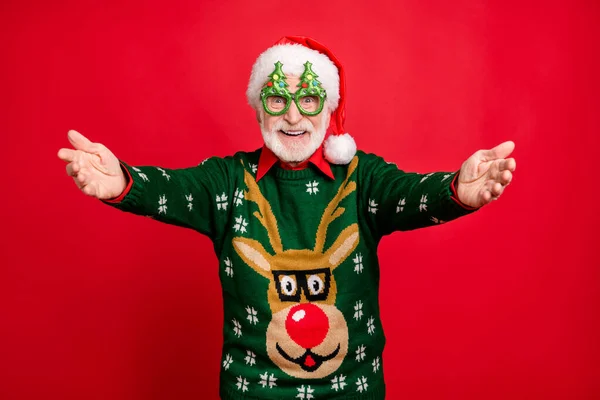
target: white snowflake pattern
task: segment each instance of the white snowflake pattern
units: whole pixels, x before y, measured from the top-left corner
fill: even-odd
[[[427,194],[423,195],[422,196],[420,201],[419,210],[420,212],[425,211],[427,211]]]
[[[185,195],[185,197],[188,202],[187,206],[190,212],[193,208],[193,203],[192,205],[193,198],[191,192],[189,195]]]
[[[242,392],[248,391],[248,387],[249,383],[246,379],[241,376],[238,376],[236,385],[238,389],[238,390],[242,390]]]
[[[230,278],[233,277],[234,274],[233,267],[231,260],[228,258],[227,257],[224,261],[225,266],[225,271],[226,275],[230,277]]]
[[[234,203],[236,207],[242,205],[243,203],[244,195],[244,191],[240,189],[236,189],[234,196]]]
[[[341,375],[337,376],[333,376],[335,377],[331,380],[332,384],[332,390],[333,388],[336,392],[339,390],[343,390],[346,385],[347,387],[347,383],[345,381],[346,377],[344,375]]]
[[[319,183],[317,181],[313,181],[306,184],[307,189],[306,192],[307,192],[312,195],[312,194],[316,194],[319,191],[318,186]]]
[[[210,159],[210,157],[205,159],[200,163],[200,165],[204,165],[204,163]]]
[[[361,346],[358,346],[355,352],[356,354],[356,358],[355,356],[356,361],[360,362],[364,360],[366,356],[365,352],[366,348],[364,345],[359,345]]]
[[[453,175],[449,174],[445,174],[443,177],[442,181],[443,181],[445,180],[451,176]]]
[[[432,173],[430,173],[428,174],[421,179],[420,183],[424,182],[427,179],[432,175],[434,174]]]
[[[362,307],[363,306],[362,301],[358,300],[354,306],[355,313],[354,311],[354,316],[353,316],[356,321],[358,321],[362,318],[363,314]]]
[[[371,214],[376,214],[378,205],[375,201],[376,200],[369,199],[368,212],[373,213]]]
[[[402,212],[406,203],[406,199],[404,198],[399,200],[396,210],[396,213]]]
[[[257,164],[254,164],[250,163],[249,165],[253,173],[256,173],[257,171]]]
[[[373,361],[372,363],[373,369],[373,373],[375,373],[379,370],[380,366],[380,357],[376,357]]]
[[[357,274],[362,273],[363,269],[364,269],[362,261],[363,259],[363,257],[361,253],[357,253],[355,257],[354,256],[353,261],[355,265],[354,270]]]
[[[246,364],[251,366],[257,363],[255,359],[256,357],[254,353],[249,350],[247,350],[246,353],[247,354],[245,358],[244,359],[246,363]]]
[[[225,357],[224,361],[223,359],[223,364],[222,364],[224,369],[227,370],[228,370],[230,365],[232,364],[233,360],[233,359],[230,354],[227,354]]]
[[[267,385],[270,389],[274,387],[272,386],[277,386],[275,380],[276,382],[277,378],[275,378],[273,372],[269,375],[268,371],[263,374],[259,375],[261,379],[259,383],[264,389]]]
[[[356,383],[357,387],[357,391],[362,393],[363,391],[367,391],[368,386],[367,382],[367,378],[363,376],[361,376],[357,381]]]
[[[146,174],[141,172],[141,170],[140,169],[136,167],[132,167],[133,170],[141,177],[143,181],[148,182],[149,182],[149,180]]]
[[[158,210],[159,214],[166,214],[167,208],[167,204],[166,206],[167,201],[166,196],[163,194],[159,199],[158,203],[159,205]]]
[[[235,218],[235,222],[236,222],[233,227],[236,232],[240,232],[243,233],[247,232],[246,225],[247,227],[248,223],[241,215],[237,218]]]
[[[432,216],[431,219],[431,221],[437,224],[444,224],[446,221],[438,219],[438,218]]]
[[[233,319],[232,322],[234,326],[233,329],[234,333],[238,338],[242,336],[242,328],[240,323],[235,319]]]
[[[296,398],[305,399],[314,399],[313,392],[314,394],[314,389],[312,389],[310,385],[305,386],[303,384],[302,386],[297,388],[298,392],[299,392],[296,397]]]
[[[217,208],[219,210],[226,210],[228,205],[227,200],[228,200],[228,196],[223,192],[224,193],[220,196],[218,195],[216,196]]]
[[[167,180],[168,181],[169,181],[171,177],[170,178],[170,174],[169,176],[164,169],[157,167],[156,166],[157,170],[158,170],[162,172],[162,176],[164,176]]]
[[[257,312],[253,307],[248,306],[245,308],[248,314],[247,318],[250,323],[255,325],[258,323]]]
[[[372,317],[370,317],[367,322],[368,333],[371,335],[374,333],[375,329],[374,322],[374,318]]]

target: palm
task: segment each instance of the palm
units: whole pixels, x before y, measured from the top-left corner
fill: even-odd
[[[67,162],[67,174],[72,176],[78,187],[85,193],[99,199],[109,199],[117,197],[122,193],[126,185],[126,181],[118,159],[110,150],[101,144],[91,142],[82,135],[75,131],[69,131],[68,138],[75,149],[61,149],[58,154],[59,158]]]
[[[457,194],[460,201],[465,204],[472,207],[480,207],[498,198],[503,192],[505,188],[512,180],[512,173],[516,167],[516,161],[512,158],[507,158],[512,152],[515,146],[513,142],[507,141],[489,150],[480,150],[475,153],[464,162],[459,173],[459,180],[457,190]]]

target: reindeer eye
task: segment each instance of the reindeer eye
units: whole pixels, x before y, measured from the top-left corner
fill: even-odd
[[[312,295],[317,295],[323,292],[325,285],[322,279],[317,275],[311,275],[308,279],[307,281],[309,290]]]
[[[284,294],[288,296],[292,296],[295,295],[297,286],[295,281],[292,277],[285,275],[286,276],[282,276],[280,281],[281,285],[281,290]]]

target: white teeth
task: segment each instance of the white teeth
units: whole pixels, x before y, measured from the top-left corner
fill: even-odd
[[[302,134],[306,131],[283,131],[285,134],[293,136],[297,136]]]

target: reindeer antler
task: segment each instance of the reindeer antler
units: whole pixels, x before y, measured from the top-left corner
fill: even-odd
[[[259,211],[255,211],[253,215],[256,217],[267,231],[270,243],[275,253],[278,254],[283,252],[283,248],[277,225],[277,221],[269,203],[262,194],[255,179],[253,177],[246,169],[244,181],[249,190],[245,192],[245,199],[254,202],[259,206]]]
[[[349,165],[346,178],[340,187],[337,193],[327,207],[324,212],[317,231],[316,240],[314,251],[322,254],[326,237],[326,233],[330,223],[343,214],[346,208],[338,207],[341,201],[356,189],[356,182],[348,182],[350,177],[356,168],[358,163],[358,157],[354,157]]]

